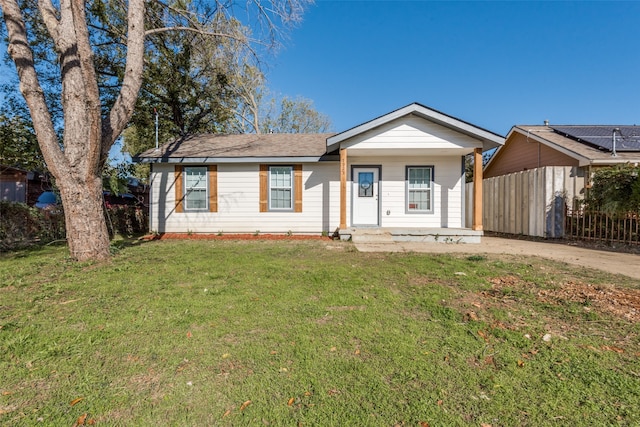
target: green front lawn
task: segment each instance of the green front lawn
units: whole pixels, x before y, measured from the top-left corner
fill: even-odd
[[[124,243],[109,264],[80,264],[69,261],[62,246],[0,255],[0,424],[52,426],[94,425],[253,426],[449,426],[640,425],[640,324],[574,292],[572,299],[567,290],[589,285],[604,289],[620,288],[638,296],[639,284],[623,277],[583,271],[536,258],[357,253],[349,243],[322,241],[239,241],[160,241]]]

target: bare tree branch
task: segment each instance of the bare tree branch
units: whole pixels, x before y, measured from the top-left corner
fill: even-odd
[[[102,146],[102,157],[106,160],[109,150],[126,125],[133,111],[139,90],[142,84],[144,57],[144,15],[145,7],[144,0],[130,0],[128,14],[128,26],[126,68],[121,90],[111,110],[103,123]]]
[[[47,106],[44,92],[39,82],[34,63],[33,53],[29,46],[25,23],[20,9],[16,0],[0,0],[8,35],[9,43],[7,50],[15,63],[20,82],[20,90],[23,95],[31,113],[34,127],[44,158],[53,174],[68,167],[68,164],[60,148],[50,112]]]

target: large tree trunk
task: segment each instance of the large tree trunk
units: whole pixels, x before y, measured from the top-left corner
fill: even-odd
[[[77,182],[70,180],[66,182],[57,181],[64,208],[67,240],[69,245],[70,254],[74,259],[83,260],[99,260],[108,258],[110,254],[110,241],[104,215],[102,181],[99,177],[85,182]]]

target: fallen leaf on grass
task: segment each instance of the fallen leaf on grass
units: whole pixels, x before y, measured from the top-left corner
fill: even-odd
[[[603,348],[601,349],[608,351],[612,351],[618,353],[624,353],[624,351],[623,349],[611,346],[607,346],[605,345],[601,347]]]
[[[81,426],[81,425],[85,425],[85,421],[87,417],[88,414],[86,413],[82,415],[76,420],[76,424],[75,422],[74,427]]]
[[[186,338],[191,338],[192,336],[192,335],[191,331],[188,331],[186,336],[188,337]]]
[[[360,349],[356,349],[354,353],[355,355],[359,355],[360,353]]]
[[[422,421],[421,423],[420,421],[420,427],[429,427],[429,424],[426,422]]]
[[[85,398],[81,397],[80,397],[75,399],[70,402],[70,405],[73,406],[80,402]]]
[[[223,415],[222,418],[224,418],[230,415],[232,411],[231,410],[227,410]]]
[[[240,411],[243,411],[245,409],[252,403],[251,400],[248,400],[244,402],[240,407]]]
[[[478,330],[478,335],[481,337],[487,342],[489,341],[487,336],[482,330]]]
[[[517,363],[518,367],[524,367],[525,363],[524,361],[520,360],[518,360]]]
[[[295,398],[293,397],[289,399],[287,403],[288,406],[292,406],[295,401]]]
[[[334,346],[335,347],[331,347],[330,350],[332,352],[338,351],[336,350],[338,349]]]
[[[12,392],[8,391],[2,391],[1,395],[3,396],[7,396],[13,394]]]
[[[438,406],[442,406],[443,402],[443,400],[438,400],[437,403]]]
[[[312,395],[312,393],[308,391],[307,390],[304,394],[306,397],[307,395],[307,397]]]

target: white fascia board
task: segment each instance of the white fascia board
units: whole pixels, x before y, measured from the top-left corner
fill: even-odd
[[[502,137],[480,128],[419,104],[415,103],[399,109],[341,133],[333,136],[327,139],[327,151],[330,152],[336,149],[341,142],[353,137],[410,114],[415,114],[423,118],[444,126],[455,130],[482,141],[484,150],[498,147],[504,144],[505,139]]]
[[[235,158],[223,157],[216,157],[184,158],[179,157],[161,158],[150,158],[146,157],[139,160],[142,163],[159,163],[182,164],[216,164],[261,163],[316,163],[322,161],[339,161],[339,156],[335,156],[312,157],[239,157]]]

